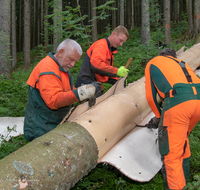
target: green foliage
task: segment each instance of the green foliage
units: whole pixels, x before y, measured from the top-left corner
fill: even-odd
[[[47,15],[46,18],[52,18],[53,20],[56,19],[56,22],[57,26],[52,25],[54,24],[46,23],[48,25],[51,32],[54,33],[54,31],[57,31],[57,35],[61,36],[61,42],[63,39],[70,38],[76,38],[81,37],[79,38],[85,39],[89,37],[86,33],[90,31],[90,26],[85,26],[85,28],[83,27],[81,23],[87,16],[88,15],[84,15],[81,17],[78,15],[80,7],[73,8],[69,6],[66,6],[65,9],[67,10],[60,12],[59,13],[57,9],[54,9],[54,14]],[[50,6],[54,6],[53,2]],[[62,26],[62,30],[60,30],[60,26]]]
[[[200,173],[196,174],[195,174],[193,178],[193,181],[188,183],[184,188],[184,190],[200,190]]]
[[[21,135],[17,137],[11,137],[10,134],[13,130],[14,131],[16,132],[16,126],[15,126],[12,128],[11,129],[8,125],[7,129],[7,133],[6,136],[4,136],[0,134],[0,144],[1,142],[0,151],[0,159],[4,158],[6,156],[15,151],[21,147],[28,143],[24,138],[24,137],[25,136]],[[6,141],[7,137],[10,137],[10,140],[8,141]]]
[[[92,8],[97,10],[97,16],[93,17],[92,20],[88,21],[90,22],[94,20],[97,20],[97,23],[99,20],[103,20],[110,16],[109,14],[108,16],[106,11],[111,10],[117,10],[117,8],[111,7],[111,4],[115,2],[116,1],[107,1],[106,3],[97,7]]]

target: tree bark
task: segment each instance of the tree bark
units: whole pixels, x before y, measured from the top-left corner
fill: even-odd
[[[10,75],[11,69],[10,52],[10,30],[11,12],[11,0],[7,0],[9,1],[4,1],[1,3],[0,10],[0,48],[0,74],[4,74],[8,76]]]
[[[174,3],[174,21],[177,22],[178,22],[178,14],[179,16],[178,12],[179,14],[178,9],[178,0],[175,0]]]
[[[45,51],[48,52],[49,51],[48,44],[48,18],[45,17],[44,20],[44,41]],[[47,16],[48,14],[48,0],[44,0],[44,16]]]
[[[124,0],[120,0],[120,25],[123,25],[124,27]]]
[[[192,0],[188,0],[188,31],[191,38],[193,35],[193,29],[192,14]]]
[[[41,9],[40,22],[40,29],[41,29],[40,39],[41,39],[40,44],[44,44],[43,41],[43,36],[42,38],[43,35],[41,35],[42,34],[43,34],[44,23],[44,17],[43,10],[44,12],[43,4],[43,0],[41,0]]]
[[[32,9],[33,19],[32,17],[33,21],[33,25],[31,25],[31,31],[33,31],[31,37],[32,41],[31,39],[32,44],[32,48],[35,48],[36,46],[37,39],[36,36],[37,33],[36,28],[36,16],[37,18],[36,11],[37,13],[36,8],[36,0],[33,0],[33,11]]]
[[[12,0],[12,70],[16,67],[17,61],[17,56],[16,41],[16,1],[14,0]]]
[[[127,29],[131,29],[132,25],[132,16],[131,18],[130,14],[132,11],[132,0],[128,0],[130,1],[126,1],[126,15],[127,25]]]
[[[151,36],[150,38],[150,21],[149,6],[149,0],[142,0],[142,29],[141,34],[142,32],[141,37],[141,43],[144,45],[149,42],[147,41],[150,40]]]
[[[22,0],[19,0],[19,11],[18,15],[19,13],[18,18],[18,44],[17,42],[18,46],[18,51],[20,52],[24,49],[22,48],[23,44],[22,31],[23,30],[22,27],[22,23],[21,25],[22,21]]]
[[[92,42],[94,42],[98,40],[97,27],[97,23],[96,19],[92,21]],[[92,18],[96,17],[96,9],[94,9],[96,6],[96,0],[91,0],[91,18],[94,19]]]
[[[24,65],[27,69],[28,68],[31,66],[30,55],[30,0],[24,0]]]
[[[55,52],[59,44],[62,40],[62,16],[58,13],[62,12],[62,0],[54,0],[54,19],[53,19],[55,30],[54,28],[53,42],[54,48],[53,48],[54,50]]]
[[[200,1],[199,0],[195,0],[194,9],[194,16],[195,14],[194,19],[194,33],[196,36],[199,32],[199,23],[200,9],[199,11],[200,7]]]
[[[134,9],[135,5],[134,4],[134,0],[132,0],[131,6],[132,6],[131,18],[132,22],[131,29],[135,28],[134,27],[135,22],[134,21]]]
[[[112,13],[112,29],[116,28],[116,10],[113,10]],[[116,6],[116,2],[114,2],[113,5],[114,9]]]
[[[75,185],[83,176],[88,174],[96,165],[98,157],[98,152],[96,143],[88,131],[83,127],[75,123],[68,123],[66,122],[43,136],[34,140],[10,155],[0,160],[0,183],[1,189],[11,189],[15,187],[21,189],[25,186],[24,190],[33,189],[43,190],[46,189],[50,190],[61,189],[69,189]]]
[[[40,45],[41,41],[40,40],[40,28],[41,30],[40,26],[42,25],[40,25],[41,21],[41,17],[40,12],[41,14],[40,8],[41,10],[40,4],[40,0],[37,0],[37,46]]]
[[[164,0],[164,18],[165,34],[165,41],[167,44],[171,43],[171,30],[170,15],[170,0]]]

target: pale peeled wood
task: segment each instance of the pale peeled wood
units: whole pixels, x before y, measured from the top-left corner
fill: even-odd
[[[136,124],[142,121],[143,118],[148,115],[151,111],[147,103],[145,96],[145,78],[143,77],[136,82],[130,84],[124,89],[118,93],[113,96],[111,96],[99,104],[92,107],[92,108],[73,119],[70,121],[76,122],[86,128],[93,137],[98,145],[99,153],[99,159],[109,150],[122,138],[134,128]],[[121,80],[118,85],[123,87],[123,80]]]
[[[186,62],[193,70],[197,69],[200,65],[200,43],[196,44],[189,49],[184,52],[185,53],[180,54],[180,56],[178,56],[178,58]]]

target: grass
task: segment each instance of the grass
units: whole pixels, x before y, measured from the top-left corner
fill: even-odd
[[[39,60],[46,56],[43,45],[41,45],[31,51],[31,59],[32,65],[30,69],[28,70],[23,69],[23,53],[18,53],[17,69],[12,74],[10,79],[0,76],[0,117],[10,116],[11,117],[15,117],[24,116],[26,107],[26,103],[28,95],[28,86],[26,82],[32,70]],[[150,182],[142,183],[130,180],[129,178],[125,176],[112,166],[105,164],[98,164],[96,168],[92,170],[89,174],[80,180],[72,190],[86,189],[90,190],[94,189],[103,190],[109,189],[118,190],[128,189],[135,190],[160,190],[164,189],[163,178],[159,171],[154,178]],[[114,66],[118,67],[125,64],[131,56],[134,60],[129,68],[128,83],[130,83],[139,79],[144,76],[144,69],[148,60],[158,55],[160,50],[157,44],[159,40],[163,42],[164,36],[159,30],[152,30],[151,35],[151,41],[145,46],[141,44],[141,28],[136,28],[130,31],[129,30],[130,36],[126,43],[121,47],[118,48],[118,54],[115,54],[114,59]],[[192,156],[191,157],[191,164],[192,182],[187,185],[186,189],[196,189],[200,188],[200,147],[199,143],[200,135],[200,124],[198,124],[191,133],[189,137]],[[174,25],[172,23],[172,43],[168,46],[178,51],[184,44],[188,48],[195,44],[195,39],[189,39],[187,32],[187,23],[182,22]],[[12,139],[8,142],[2,139],[2,144],[0,148],[0,159],[23,146],[27,143],[22,135]],[[82,46],[84,54],[82,57],[70,71],[76,80],[83,58],[88,47],[87,43],[81,39],[77,39]],[[112,86],[109,84],[105,84],[105,91],[109,89]],[[98,38],[104,38],[108,34],[103,34]]]

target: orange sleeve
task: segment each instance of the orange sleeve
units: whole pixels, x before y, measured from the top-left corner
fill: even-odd
[[[38,88],[40,92],[42,98],[47,106],[48,107],[51,109],[59,109],[59,108],[71,105],[76,102],[78,101],[78,99],[75,94],[74,91],[70,90],[66,91],[63,91],[64,87],[60,79],[59,79],[54,75],[41,75],[38,84]],[[74,90],[76,91],[75,88]]]
[[[95,73],[103,75],[111,76],[112,77],[116,77],[116,74],[118,70],[118,68],[114,67],[111,64],[110,66],[111,58],[111,53],[109,49],[108,48],[106,43],[104,43],[100,42],[96,44],[92,51],[92,55],[90,57],[90,61],[92,65],[95,69]]]

